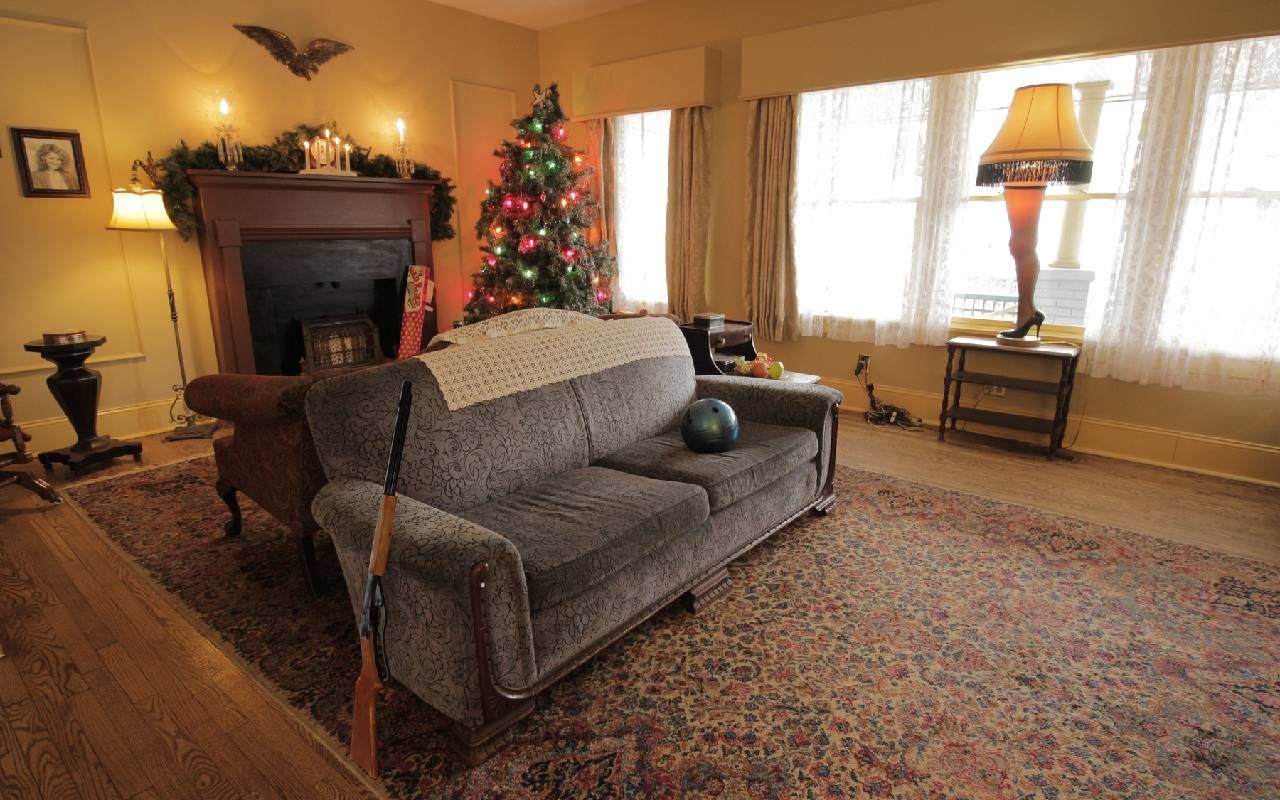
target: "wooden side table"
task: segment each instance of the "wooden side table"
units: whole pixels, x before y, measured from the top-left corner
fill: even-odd
[[[753,339],[753,324],[748,321],[726,320],[722,328],[713,330],[690,324],[679,325],[686,339],[695,367],[695,373],[701,375],[727,374],[722,364],[731,364],[735,357],[740,356],[748,360],[754,360],[757,355]]]
[[[960,420],[1048,435],[1047,456],[1051,459],[1062,445],[1080,352],[1079,348],[1068,344],[1044,344],[1031,348],[1000,346],[994,339],[970,336],[958,336],[947,341],[948,357],[938,431],[940,441],[944,440],[947,422],[953,431]],[[1021,391],[1055,396],[1055,412],[1052,418],[960,407],[962,388],[965,383],[999,386]],[[1011,377],[995,373],[981,373],[968,370],[966,366],[967,355],[972,350],[1026,358],[1047,359],[1058,362],[1061,376],[1057,382]]]
[[[141,460],[141,442],[118,440],[97,434],[96,423],[101,377],[100,372],[84,366],[84,361],[100,346],[106,342],[106,337],[91,335],[82,342],[48,345],[41,340],[30,341],[23,346],[25,350],[36,353],[56,365],[57,369],[46,381],[49,389],[77,433],[77,442],[68,447],[42,452],[37,457],[47,471],[56,463],[66,463],[74,476],[78,476],[91,465],[130,454],[136,462]]]

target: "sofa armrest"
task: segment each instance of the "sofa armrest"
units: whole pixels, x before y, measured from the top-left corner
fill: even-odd
[[[759,378],[716,375],[700,375],[696,377],[697,398],[716,398],[728,403],[741,419],[770,424],[807,428],[815,433],[819,442],[818,463],[818,484],[830,491],[832,484],[835,445],[838,421],[837,412],[844,394],[832,388],[816,384],[803,384]]]
[[[494,679],[503,686],[518,688],[532,685],[537,677],[527,586],[520,554],[508,539],[484,527],[404,495],[399,494],[384,584],[386,603],[387,654],[393,675],[456,720],[469,724],[483,719],[471,609],[471,567],[483,561],[490,567],[483,605]],[[382,487],[367,480],[344,478],[328,483],[316,496],[312,509],[317,522],[330,534],[338,551],[353,608],[362,598]]]
[[[822,427],[830,419],[832,412],[843,400],[842,393],[832,388],[816,384],[803,384],[749,377],[699,375],[696,380],[698,398],[717,398],[729,404],[740,418],[765,423],[809,428],[820,434]]]

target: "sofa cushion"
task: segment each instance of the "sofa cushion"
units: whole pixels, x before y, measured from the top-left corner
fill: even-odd
[[[574,597],[600,583],[635,560],[681,536],[698,535],[710,517],[706,492],[698,486],[654,479],[598,467],[586,467],[553,475],[534,485],[457,514],[509,539],[520,554],[528,584],[530,607],[535,610],[547,608]]]
[[[686,352],[680,356],[659,357],[641,360],[576,378],[569,381],[576,391],[588,437],[592,462],[619,449],[677,426],[682,413],[695,399],[695,376],[691,357]]]
[[[706,489],[712,513],[727,507],[771,483],[797,466],[816,457],[818,450],[817,436],[808,429],[742,421],[739,440],[735,448],[725,453],[697,454],[687,448],[678,429],[648,438],[614,452],[597,462],[599,466],[656,479],[696,484]]]

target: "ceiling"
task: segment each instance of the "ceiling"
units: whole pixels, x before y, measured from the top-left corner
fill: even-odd
[[[432,0],[438,3],[536,30],[540,30],[589,17],[624,7],[638,4],[645,0]]]

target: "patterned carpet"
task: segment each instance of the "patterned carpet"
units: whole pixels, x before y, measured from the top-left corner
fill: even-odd
[[[733,588],[701,616],[669,608],[540,698],[537,712],[517,728],[515,743],[475,771],[453,767],[434,732],[443,720],[401,688],[383,707],[385,785],[394,797],[620,797],[1239,798],[1280,797],[1280,571],[1271,566],[891,477],[840,468],[837,513],[796,523],[732,566]],[[244,535],[237,541],[221,537],[224,510],[214,494],[212,460],[199,459],[72,489],[68,492],[104,530],[340,742],[348,739],[350,690],[358,662],[352,618],[342,591],[314,602],[305,595],[292,548],[266,514],[247,503]],[[318,548],[323,569],[338,586],[336,561],[326,541]]]

